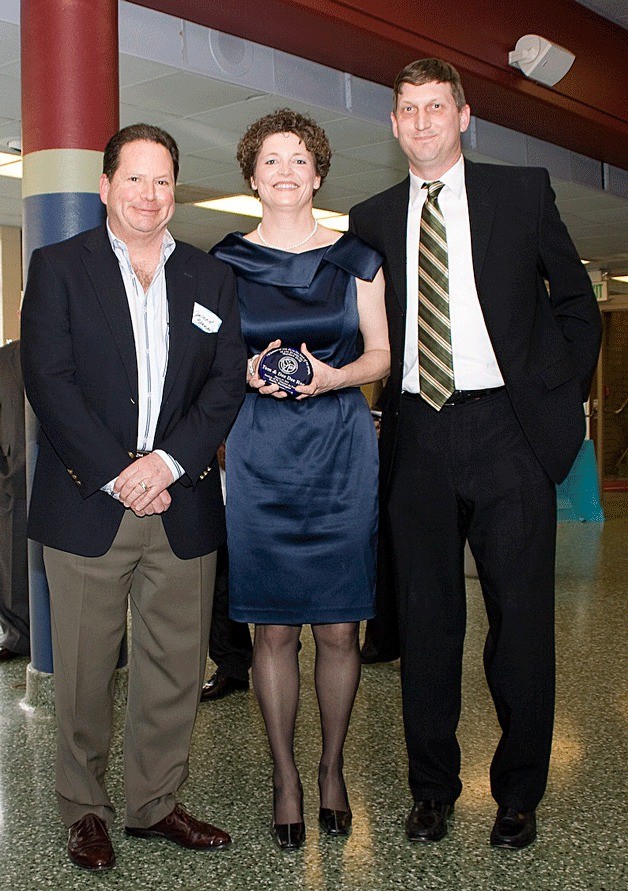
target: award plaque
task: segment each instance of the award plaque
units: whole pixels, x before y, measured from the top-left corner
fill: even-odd
[[[309,384],[313,376],[313,370],[310,362],[305,355],[298,350],[290,347],[278,347],[268,351],[259,363],[257,371],[259,376],[269,384],[277,384],[281,389],[294,396],[299,395],[296,390],[296,386]]]

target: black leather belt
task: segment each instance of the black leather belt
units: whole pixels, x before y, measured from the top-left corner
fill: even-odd
[[[506,388],[503,386],[498,387],[474,390],[455,390],[449,398],[443,405],[450,406],[459,405],[480,400],[489,395],[500,392]],[[402,392],[402,397],[412,400],[422,400],[420,394],[406,392]]]
[[[497,393],[505,389],[504,386],[475,390],[455,390],[444,405],[458,405],[480,400],[492,394]]]

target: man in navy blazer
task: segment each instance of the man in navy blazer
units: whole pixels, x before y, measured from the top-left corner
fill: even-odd
[[[408,179],[354,208],[351,213],[352,229],[385,256],[386,300],[392,357],[390,377],[384,394],[381,436],[381,503],[390,523],[399,607],[403,711],[413,805],[405,825],[410,841],[437,841],[446,835],[448,818],[461,791],[460,754],[456,733],[460,711],[462,656],[466,622],[464,547],[468,540],[477,564],[489,625],[484,654],[485,671],[502,732],[491,766],[491,791],[499,806],[490,842],[500,847],[523,848],[536,838],[535,810],[545,790],[552,738],[554,695],[554,565],[556,522],[555,484],[566,478],[586,431],[583,410],[598,354],[602,324],[590,282],[557,211],[546,170],[470,163],[462,158],[460,134],[469,126],[470,114],[457,70],[441,60],[423,59],[409,65],[396,77],[392,129],[410,164]],[[419,269],[425,270],[430,249],[419,259],[419,236],[429,185],[437,200],[445,231],[449,314],[443,325],[442,307],[426,308],[424,286],[419,297]],[[430,381],[424,370],[443,387],[442,406],[428,404]],[[442,370],[433,372],[450,350],[454,381],[444,387]],[[419,347],[419,303],[423,332]]]
[[[42,427],[29,513],[29,537],[42,542],[50,595],[58,734],[57,793],[61,817],[69,827],[68,853],[75,865],[92,870],[109,869],[116,861],[107,831],[115,812],[104,783],[111,732],[114,674],[130,606],[132,629],[124,751],[127,834],[163,838],[193,849],[223,848],[231,841],[227,833],[192,817],[174,798],[187,776],[189,747],[206,657],[217,548],[225,539],[224,514],[216,452],[233,422],[244,394],[244,355],[233,276],[228,267],[193,246],[175,242],[166,227],[173,214],[179,151],[173,139],[161,129],[140,123],[119,131],[106,146],[99,194],[107,209],[107,224],[33,253],[22,313],[22,364],[27,395]]]

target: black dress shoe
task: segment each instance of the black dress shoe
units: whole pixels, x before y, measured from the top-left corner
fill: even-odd
[[[376,647],[370,642],[365,642],[361,648],[360,655],[361,663],[366,665],[393,661],[399,658],[399,652],[381,650]]]
[[[497,816],[491,833],[490,840],[491,845],[511,849],[521,849],[532,843],[536,837],[536,824],[535,811],[525,812],[520,812],[512,808],[500,806],[497,812]]]
[[[89,813],[69,827],[67,850],[70,859],[76,866],[89,871],[102,871],[110,869],[115,865],[115,857],[105,822],[94,813]]]
[[[5,647],[0,647],[0,661],[9,661],[18,658],[20,658],[20,654],[17,653]]]
[[[328,835],[336,837],[348,835],[352,824],[352,814],[351,810],[336,810],[321,807],[319,811],[319,823]]]
[[[200,699],[201,702],[217,700],[225,697],[235,692],[249,690],[249,683],[248,679],[244,680],[230,676],[218,669],[210,679],[203,684]]]
[[[453,806],[433,800],[424,800],[415,802],[406,820],[405,829],[409,841],[434,842],[441,840],[447,833],[447,819],[453,812]]]

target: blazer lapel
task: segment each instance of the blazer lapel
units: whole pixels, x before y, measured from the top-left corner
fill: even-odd
[[[386,205],[386,213],[382,223],[384,230],[385,251],[392,282],[393,289],[398,302],[405,316],[407,300],[406,255],[408,206],[410,181],[408,177],[391,190],[390,197]]]
[[[479,295],[480,291],[479,284],[484,263],[495,212],[495,199],[491,178],[484,175],[483,168],[465,159],[465,183],[469,213],[473,263],[476,286]]]
[[[138,372],[134,337],[127,296],[117,259],[112,249],[105,225],[90,232],[84,244],[85,249],[83,261],[100,305],[109,325],[111,334],[118,347],[129,382],[132,395],[137,402],[138,396]]]
[[[165,265],[169,321],[168,362],[162,397],[163,406],[172,388],[186,353],[191,332],[194,297],[196,293],[196,284],[195,277],[187,262],[187,256],[184,248],[178,244]]]

